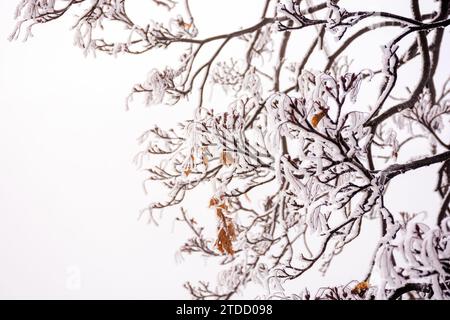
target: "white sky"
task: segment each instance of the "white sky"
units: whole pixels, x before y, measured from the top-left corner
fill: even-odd
[[[26,43],[6,41],[14,26],[13,17],[16,1],[0,1],[0,298],[188,298],[187,293],[181,286],[184,281],[198,278],[214,281],[217,269],[210,263],[188,257],[182,264],[175,264],[174,254],[188,234],[181,228],[172,229],[171,217],[163,219],[160,227],[146,225],[145,219],[138,221],[139,210],[151,202],[142,189],[143,175],[132,162],[133,156],[140,150],[135,139],[153,124],[170,124],[191,114],[190,109],[159,107],[146,108],[136,103],[127,113],[124,102],[133,84],[142,80],[153,67],[172,63],[165,52],[134,56],[85,58],[80,50],[73,46],[69,20],[35,27],[35,37]],[[376,231],[366,233],[338,258],[325,279],[311,277],[289,286],[298,289],[305,285],[318,286],[331,283],[345,284],[349,280],[363,275],[368,261],[375,239]],[[431,204],[434,196],[425,194],[434,188],[433,168],[397,179],[396,191],[387,200],[392,209],[418,211],[429,209],[436,210],[438,204]],[[217,1],[214,8],[220,15],[209,15],[211,8],[199,5],[199,0],[192,0],[192,14],[205,17],[200,21],[211,32],[223,32],[241,25],[250,25],[252,15],[255,19],[261,14],[251,9],[258,0],[244,1]],[[362,55],[376,58],[382,53],[378,45],[369,46],[370,40],[367,45],[353,48]],[[197,211],[207,211],[205,197],[198,195]],[[366,1],[371,8],[393,1]],[[411,152],[427,150],[420,143],[411,145]],[[366,221],[367,228],[375,230],[379,223]],[[442,54],[443,59],[450,54],[447,46]],[[233,5],[239,5],[243,11],[234,10]],[[382,33],[380,37],[389,37],[393,34]],[[403,4],[393,11],[405,8]]]

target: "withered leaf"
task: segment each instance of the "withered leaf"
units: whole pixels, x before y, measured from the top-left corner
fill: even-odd
[[[217,206],[217,207],[221,209],[226,210],[228,209],[228,207],[225,203],[221,203],[221,204]]]
[[[321,111],[316,114],[314,114],[311,120],[311,123],[314,128],[316,127],[326,114],[326,111]]]
[[[209,207],[211,207],[216,206],[219,202],[219,200],[217,199],[218,198],[212,197],[209,202]]]
[[[218,237],[215,244],[220,252],[223,254],[226,253],[230,255],[234,255],[234,250],[232,244],[232,239],[231,235],[228,234],[225,228],[220,228],[219,232],[218,233]]]
[[[205,155],[202,156],[202,161],[205,166],[208,166],[208,161],[209,163],[208,157]]]
[[[186,177],[189,176],[189,175],[192,171],[190,167],[186,167],[183,172]]]
[[[353,294],[357,294],[361,296],[365,294],[365,293],[369,288],[369,282],[367,281],[363,281],[359,283],[351,290],[352,295]]]
[[[231,240],[236,240],[237,236],[236,234],[236,230],[233,221],[232,223],[230,219],[227,224],[227,233],[229,236]]]
[[[222,152],[220,158],[220,163],[226,166],[231,166],[233,164],[234,160],[232,156],[231,156],[229,152],[223,151]]]

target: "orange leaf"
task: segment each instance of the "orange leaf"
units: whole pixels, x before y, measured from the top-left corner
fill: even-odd
[[[218,208],[220,208],[224,210],[227,210],[228,208],[228,207],[225,203],[221,203],[223,204],[218,205]]]
[[[236,240],[237,236],[236,234],[236,230],[234,224],[230,221],[228,221],[227,226],[227,233],[229,236],[231,240]]]
[[[202,161],[205,166],[207,166],[209,161],[207,156],[205,155],[202,156]]]
[[[353,294],[357,294],[361,296],[369,289],[369,285],[368,281],[364,281],[359,283],[351,290],[352,295]]]
[[[230,154],[228,153],[230,152],[222,151],[220,159],[220,163],[224,165],[229,166],[233,164],[234,160]]]
[[[212,197],[209,202],[209,207],[211,207],[216,206],[219,202],[219,200],[217,199],[218,198]]]
[[[220,208],[216,208],[216,213],[217,215],[221,220],[225,221],[225,215],[223,214],[223,210]]]
[[[320,112],[314,115],[311,120],[312,126],[315,128],[326,114],[326,112],[324,111],[320,111]]]
[[[234,254],[234,250],[232,245],[232,241],[230,236],[224,228],[220,228],[218,235],[218,237],[215,243],[219,251],[223,254],[226,252],[227,254],[232,255]]]
[[[189,175],[192,171],[190,167],[186,167],[183,172],[184,172],[184,173],[186,177],[189,176]]]

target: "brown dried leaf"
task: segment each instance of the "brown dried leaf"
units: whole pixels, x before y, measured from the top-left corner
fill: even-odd
[[[223,213],[223,209],[219,208],[216,208],[216,213],[219,219],[221,219],[224,223],[225,221],[225,215]]]
[[[230,255],[234,255],[234,250],[232,244],[232,239],[225,229],[224,228],[220,228],[218,235],[218,237],[215,244],[220,252],[223,254],[226,253]]]
[[[369,285],[370,286],[368,281],[365,281],[358,283],[351,291],[352,294],[357,294],[361,296],[369,289]]]
[[[226,217],[224,211],[228,211],[228,207],[225,201],[225,197],[221,196],[220,200],[214,197],[210,198],[209,207],[215,207],[217,217],[221,226],[219,229],[217,239],[215,242],[215,245],[222,254],[226,254],[233,255],[234,251],[232,244],[232,240],[236,240],[236,230],[234,225],[230,218]]]
[[[224,210],[228,210],[228,206],[224,203],[221,203],[221,204],[217,206],[219,208]]]
[[[202,155],[202,161],[205,166],[208,166],[209,159],[208,158],[206,155]]]
[[[229,236],[231,240],[236,240],[237,236],[236,234],[236,230],[234,224],[230,219],[227,224],[227,233]]]
[[[220,163],[223,165],[227,166],[231,166],[233,164],[234,160],[232,156],[231,156],[229,152],[223,151],[222,152],[220,158]]]
[[[311,120],[311,123],[314,128],[316,127],[326,114],[326,111],[320,111],[320,112],[314,115]]]
[[[211,207],[216,206],[219,202],[219,200],[217,199],[218,198],[212,197],[209,202],[209,207]]]
[[[186,167],[183,172],[186,177],[189,176],[189,175],[192,171],[190,167]]]

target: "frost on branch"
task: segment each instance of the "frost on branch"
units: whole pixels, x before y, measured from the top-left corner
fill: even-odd
[[[394,295],[397,288],[410,284],[414,284],[423,288],[418,294],[420,298],[434,297],[436,299],[450,299],[450,293],[449,289],[450,281],[450,218],[447,218],[442,221],[440,226],[430,227],[423,223],[417,222],[410,220],[401,228],[391,240],[383,246],[380,254],[378,266],[382,279],[379,292],[380,298],[385,298],[386,292]]]
[[[32,35],[31,30],[34,25],[50,22],[70,13],[75,14],[74,33],[74,44],[83,49],[85,54],[103,52],[114,55],[121,53],[139,54],[157,47],[165,47],[180,39],[195,37],[198,33],[193,21],[185,21],[183,17],[178,15],[164,23],[152,21],[143,26],[136,25],[126,12],[127,0],[98,0],[94,1],[80,0],[22,0],[17,7],[16,14],[17,24],[9,40],[15,40],[19,38],[23,24],[27,25],[24,40]],[[109,40],[105,32],[103,32],[113,24],[121,25],[126,31],[122,41]],[[169,0],[148,0],[171,11],[175,6],[176,2]]]
[[[161,72],[155,69],[149,72],[147,79],[144,83],[136,85],[133,89],[133,93],[146,93],[146,100],[145,98],[146,105],[161,104],[166,96],[171,95],[171,91],[175,89],[175,83],[174,81],[178,74],[172,69],[167,68]],[[177,99],[176,94],[171,97]]]
[[[417,1],[412,1],[412,12],[403,16],[385,10],[365,11],[363,1],[358,2],[359,11],[348,11],[340,1],[262,1],[258,21],[245,21],[244,27],[200,38],[193,14],[189,1],[153,0],[154,4],[166,8],[171,17],[161,22],[150,16],[144,25],[138,25],[127,13],[127,0],[70,1],[23,0],[19,4],[16,15],[18,23],[10,39],[18,39],[26,25],[25,40],[34,25],[46,23],[70,14],[74,16],[75,45],[88,54],[143,54],[156,48],[180,50],[179,60],[155,67],[132,90],[127,102],[137,95],[143,96],[146,105],[172,105],[184,100],[195,115],[171,128],[152,127],[139,138],[143,150],[135,157],[137,165],[147,172],[146,189],[150,186],[165,190],[164,197],[155,200],[143,212],[156,224],[154,213],[166,208],[179,207],[177,221],[184,224],[193,234],[181,246],[179,255],[198,254],[218,261],[223,266],[215,285],[205,281],[185,283],[185,287],[195,299],[227,299],[244,292],[249,282],[261,286],[260,298],[287,299],[449,299],[450,247],[450,144],[448,133],[450,109],[448,80],[442,84],[438,73],[446,70],[439,53],[446,40],[442,33],[450,23],[448,1],[436,1],[434,10],[429,12]],[[363,233],[377,237],[377,243],[364,276],[356,275],[349,284],[336,284],[311,292],[306,287],[292,293],[285,289],[286,281],[299,279],[317,270],[325,275],[330,268],[337,268],[335,258]],[[401,174],[414,174],[415,170],[430,166],[436,171],[439,212],[427,212],[433,221],[420,220],[420,215],[392,210],[385,200],[387,193],[392,192],[391,181]],[[395,28],[396,33],[384,32],[387,38],[372,69],[355,70],[350,61],[361,59],[358,49],[359,38],[371,38],[376,30],[387,27]],[[210,193],[197,198],[195,212],[186,209],[185,204],[201,185],[210,185]],[[125,32],[113,40],[107,36],[112,23],[120,25]],[[419,79],[403,79],[400,70],[412,66]],[[403,151],[418,139],[428,144],[424,150]],[[202,223],[204,214],[215,217],[216,225],[212,231]],[[372,230],[366,225],[373,219],[379,220],[380,230]],[[218,90],[222,95],[219,100],[215,95]],[[336,39],[328,43],[328,35]],[[413,41],[404,41],[408,35]]]
[[[289,30],[298,29],[313,25],[324,24],[329,31],[335,34],[337,39],[341,39],[344,35],[349,27],[351,27],[363,19],[373,14],[372,12],[348,12],[337,4],[338,1],[334,0],[326,0],[326,12],[323,19],[318,19],[307,17],[308,13],[308,10],[301,10],[299,2],[290,0],[280,1],[278,8],[279,14],[286,17],[293,22],[292,27],[281,22],[279,26],[281,30]]]

